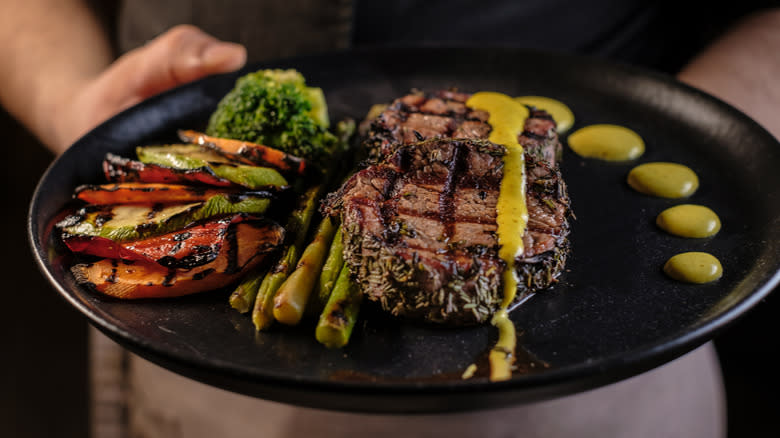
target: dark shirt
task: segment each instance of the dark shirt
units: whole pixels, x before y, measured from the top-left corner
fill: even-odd
[[[673,73],[731,20],[757,5],[753,2],[745,2],[725,8],[712,3],[706,8],[691,8],[690,2],[627,0],[599,0],[583,1],[561,0],[491,1],[441,0],[220,0],[185,0],[181,1],[133,0],[121,3],[118,15],[118,47],[123,52],[138,46],[177,24],[184,23],[194,24],[221,39],[239,42],[247,46],[250,62],[357,47],[428,45],[465,46],[508,46],[551,50],[600,56]]]
[[[423,42],[431,44],[494,46],[496,45],[551,50],[596,55],[645,65],[658,66],[674,55],[670,49],[674,49],[675,34],[669,32],[663,20],[663,5],[659,2],[635,0],[606,0],[586,1],[554,0],[479,2],[462,0],[394,1],[379,2],[364,0],[357,3],[354,28],[354,42],[358,45],[368,44],[385,45],[407,45]]]

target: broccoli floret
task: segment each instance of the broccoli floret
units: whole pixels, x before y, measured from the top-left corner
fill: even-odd
[[[267,145],[321,164],[327,157],[337,141],[336,137],[328,131],[329,123],[324,95],[321,89],[306,86],[304,77],[296,70],[261,70],[246,75],[238,79],[234,88],[219,103],[208,124],[206,131],[211,136],[237,139]]]

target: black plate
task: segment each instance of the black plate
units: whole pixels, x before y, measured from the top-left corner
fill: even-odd
[[[359,321],[350,345],[342,351],[329,351],[314,341],[312,320],[295,328],[279,327],[256,335],[248,318],[229,309],[226,290],[169,300],[122,302],[97,295],[76,285],[67,271],[67,261],[49,249],[49,223],[66,204],[77,184],[101,181],[100,164],[106,151],[131,156],[135,145],[173,140],[176,128],[200,128],[221,97],[231,88],[238,74],[206,79],[151,99],[115,117],[82,138],[50,167],[37,188],[30,208],[29,233],[38,263],[57,291],[104,332],[134,352],[176,372],[219,387],[259,397],[320,408],[380,412],[411,412],[480,409],[558,396],[610,383],[658,366],[702,344],[769,293],[779,278],[780,160],[778,142],[747,117],[723,103],[661,75],[591,59],[507,49],[398,49],[307,57],[250,67],[296,67],[314,84],[325,89],[333,120],[346,116],[360,118],[373,103],[388,101],[414,88],[431,89],[456,86],[465,91],[494,90],[513,95],[542,95],[560,99],[572,108],[577,118],[575,128],[595,123],[614,123],[635,129],[646,141],[647,151],[638,162],[671,161],[687,164],[699,174],[702,186],[688,201],[707,205],[721,215],[723,230],[712,239],[688,240],[667,235],[653,225],[657,213],[680,202],[641,196],[623,182],[632,165],[583,160],[566,149],[563,168],[577,217],[571,236],[573,254],[561,282],[523,305],[511,315],[521,335],[521,363],[526,352],[549,365],[496,384],[483,378],[461,379],[463,369],[482,358],[496,336],[491,326],[448,330],[397,322],[368,309],[369,317]],[[660,268],[671,255],[690,250],[708,251],[721,259],[725,273],[719,281],[705,285],[685,285],[666,278]]]

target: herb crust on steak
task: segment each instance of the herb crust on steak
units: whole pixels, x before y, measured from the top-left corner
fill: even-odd
[[[491,127],[487,122],[488,114],[464,106],[469,94],[441,91],[429,94],[414,93],[396,100],[369,124],[363,143],[370,151],[374,163],[353,175],[337,192],[330,195],[323,208],[325,214],[341,215],[345,261],[364,294],[394,315],[452,325],[464,325],[486,322],[503,301],[502,274],[506,264],[498,256],[496,208],[503,171],[504,146],[488,142]],[[568,236],[569,198],[557,165],[561,147],[555,131],[555,123],[547,113],[532,108],[519,141],[525,147],[528,226],[523,238],[524,253],[514,261],[519,281],[516,301],[553,283],[562,271],[569,251]]]

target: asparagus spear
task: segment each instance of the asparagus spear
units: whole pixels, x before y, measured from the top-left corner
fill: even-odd
[[[273,311],[273,300],[279,287],[284,281],[289,273],[291,265],[293,267],[298,255],[298,251],[296,246],[293,244],[286,247],[284,255],[269,273],[264,277],[257,294],[254,304],[252,315],[253,322],[257,330],[262,330],[267,328],[274,322]]]
[[[293,236],[292,240],[282,250],[282,256],[273,268],[263,278],[255,299],[252,319],[258,331],[268,327],[273,321],[273,302],[278,290],[296,264],[312,217],[316,209],[316,203],[323,194],[334,174],[340,172],[342,167],[348,165],[341,158],[349,148],[349,141],[355,130],[355,124],[353,120],[349,119],[339,122],[336,128],[336,133],[339,138],[339,142],[334,150],[332,162],[334,169],[329,169],[324,172],[322,184],[309,188],[302,196],[299,205],[291,214],[286,228],[289,236]]]
[[[321,222],[313,239],[306,248],[297,264],[296,268],[283,283],[275,296],[273,314],[276,320],[289,325],[294,325],[300,322],[315,283],[321,270],[330,245],[337,228],[330,217],[326,217]]]
[[[303,255],[305,261],[297,264],[296,271],[289,273],[289,267],[295,265],[299,255],[308,226],[308,222],[299,235],[293,250],[288,253],[285,266],[288,270],[285,275],[277,275],[273,284],[269,287],[270,291],[263,295],[262,309],[266,318],[271,318],[271,299],[275,300],[273,315],[282,322],[290,324],[295,324],[299,321],[306,306],[306,302],[311,293],[312,286],[307,286],[309,279],[315,279],[322,265],[322,260],[333,238],[333,231],[337,228],[331,220],[322,220],[326,230],[318,230],[314,240],[307,248]],[[335,177],[343,172],[352,165],[351,160],[342,160],[349,147],[349,140],[355,132],[355,124],[353,120],[347,119],[338,123],[336,130],[339,141],[334,149],[331,161],[332,167],[324,170],[322,182],[317,188],[311,201],[316,202],[323,194]],[[305,219],[310,220],[314,207],[302,210],[310,215]],[[288,275],[293,277],[288,286],[283,285],[287,283]],[[278,291],[281,286],[284,290]],[[281,296],[277,301],[276,296]],[[302,271],[296,274],[298,270]]]
[[[300,249],[303,244],[313,215],[316,210],[317,201],[322,195],[322,184],[310,188],[302,195],[298,205],[289,217],[286,229],[291,239],[282,250],[282,257],[264,277],[255,300],[252,318],[257,330],[266,329],[273,321],[273,300],[279,288],[295,266],[300,254]]]
[[[344,263],[342,251],[343,251],[342,232],[341,228],[339,227],[334,237],[330,247],[328,255],[323,266],[319,277],[317,287],[316,306],[319,314],[327,302]]]
[[[350,279],[348,267],[344,264],[323,312],[320,317],[315,333],[316,339],[329,348],[341,348],[347,344],[358,316],[362,295],[356,284]]]
[[[258,292],[261,282],[265,276],[265,271],[261,270],[257,270],[249,275],[241,281],[229,298],[229,302],[232,307],[241,313],[247,313],[252,307]]]

